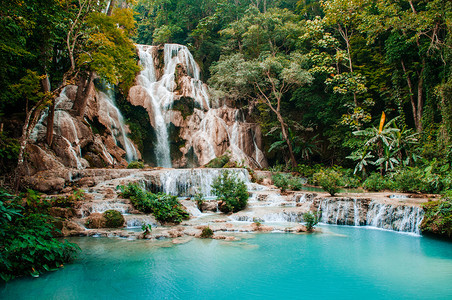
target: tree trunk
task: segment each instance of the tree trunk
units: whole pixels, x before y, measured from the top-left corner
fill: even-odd
[[[421,70],[418,75],[419,77],[417,93],[417,113],[416,117],[418,121],[416,128],[417,132],[422,132],[423,128],[422,120],[423,108],[423,84],[424,80],[423,75],[425,67],[425,59],[422,59],[422,66]]]
[[[85,112],[86,107],[88,98],[93,85],[94,78],[95,76],[93,72],[88,73],[88,81],[85,77],[81,77],[78,83],[78,87],[75,101],[73,107],[75,111],[77,116],[83,116]]]
[[[46,143],[50,146],[51,146],[53,139],[53,131],[54,121],[55,103],[55,99],[53,96],[52,103],[49,109],[49,113],[47,119],[47,120]],[[44,93],[49,93],[50,91],[50,85],[48,79],[48,75],[46,75],[46,76],[41,82]]]
[[[411,80],[407,71],[403,60],[401,60],[402,69],[403,69],[406,79],[408,87],[410,100],[412,111],[414,121],[416,130],[418,131],[418,128],[420,128],[420,121],[418,117],[418,110],[414,97],[413,86]]]
[[[27,113],[25,121],[22,130],[22,134],[20,140],[20,144],[18,157],[18,161],[15,174],[15,181],[14,186],[16,194],[17,194],[19,188],[20,182],[20,178],[23,174],[24,159],[25,149],[31,132],[33,128],[42,109],[40,107],[44,101],[44,97]]]
[[[297,168],[297,163],[294,155],[292,146],[290,142],[286,128],[286,125],[281,115],[278,110],[278,112],[276,112],[278,120],[280,123],[283,138],[288,146],[290,159],[291,160],[292,168],[295,169]]]
[[[112,14],[113,9],[115,5],[115,0],[110,0],[109,6],[106,14],[107,16],[111,16]]]
[[[55,99],[53,99],[52,102],[51,106],[49,108],[49,112],[47,118],[46,142],[50,148],[52,146],[53,138],[54,121],[55,107]]]

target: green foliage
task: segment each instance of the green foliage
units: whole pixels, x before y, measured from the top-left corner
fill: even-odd
[[[293,191],[301,190],[303,185],[304,185],[305,181],[304,179],[297,176],[294,176],[288,173],[274,173],[273,175],[272,173],[272,178],[274,185],[281,189],[284,193],[285,190],[295,190]]]
[[[423,208],[425,213],[424,218],[421,224],[420,228],[423,233],[428,233],[445,236],[445,237],[452,238],[452,201],[449,199],[442,200],[436,201],[431,201],[423,204]]]
[[[79,65],[87,65],[101,77],[110,83],[115,84],[121,83],[124,91],[128,91],[129,87],[134,83],[136,73],[140,71],[140,67],[136,63],[136,55],[134,43],[127,37],[133,33],[135,24],[133,20],[133,11],[129,9],[115,9],[112,16],[107,16],[107,14],[94,12],[88,15],[87,23],[92,29],[86,43],[86,52],[81,54],[78,59]]]
[[[129,169],[143,169],[145,166],[143,162],[141,161],[133,161],[129,163],[127,167]]]
[[[73,194],[66,196],[59,196],[53,199],[51,205],[55,207],[67,208],[75,206],[76,202],[84,200],[85,196],[85,192],[81,189],[80,189],[73,191]]]
[[[204,199],[204,195],[202,193],[198,193],[196,194],[195,195],[194,200],[196,203],[199,210],[202,211],[202,205],[205,201]]]
[[[43,203],[41,198],[34,194],[27,198],[27,203],[22,207],[20,197],[13,196],[0,189],[0,276],[2,280],[7,281],[18,276],[31,275],[35,277],[44,272],[58,269],[62,264],[71,260],[79,249],[77,245],[65,241],[61,241],[53,237],[53,233],[58,231],[52,223],[52,217],[45,212],[47,208]]]
[[[142,224],[141,228],[143,232],[143,236],[145,237],[151,233],[152,231],[152,225],[150,224]]]
[[[222,168],[230,161],[230,157],[228,154],[224,154],[224,155],[217,157],[213,159],[208,163],[205,166],[205,167],[210,168]]]
[[[203,228],[200,236],[202,238],[212,238],[214,234],[211,228],[207,226]]]
[[[223,201],[219,206],[220,211],[224,212],[224,213],[240,211],[246,207],[249,196],[245,183],[241,179],[234,177],[233,173],[225,170],[222,174],[215,179],[212,185],[212,193],[218,197],[218,200]]]
[[[375,191],[380,191],[384,190],[389,189],[391,185],[387,178],[383,177],[381,174],[377,173],[373,173],[363,182],[363,186],[366,190]]]
[[[313,230],[315,225],[319,222],[320,216],[321,215],[317,212],[308,212],[304,214],[303,215],[303,220],[304,220],[307,231],[311,231]]]
[[[19,152],[19,143],[18,139],[12,138],[7,137],[3,132],[0,132],[0,170],[2,173],[6,173],[14,168],[16,164]]]
[[[314,181],[332,196],[333,196],[339,191],[342,184],[342,177],[340,173],[332,169],[324,169],[326,170],[322,170],[319,172],[314,174],[313,177]]]
[[[138,210],[145,213],[153,213],[157,220],[164,223],[175,223],[177,224],[189,218],[189,214],[182,208],[181,204],[177,201],[177,197],[161,193],[155,194],[150,192],[146,192],[144,189],[140,188],[138,184],[130,183],[126,186],[118,186],[121,192],[122,197],[130,199],[134,207]]]
[[[125,220],[121,213],[119,211],[113,210],[107,210],[102,214],[104,219],[105,219],[105,224],[107,228],[114,228],[123,227]]]

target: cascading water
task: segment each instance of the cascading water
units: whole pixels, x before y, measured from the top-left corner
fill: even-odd
[[[134,105],[144,107],[148,113],[156,137],[153,146],[156,166],[165,167],[183,167],[203,165],[228,151],[234,161],[244,161],[258,167],[266,167],[266,160],[262,152],[258,147],[256,135],[257,125],[253,123],[246,123],[245,118],[240,110],[216,103],[212,108],[207,87],[200,79],[200,69],[186,46],[175,44],[165,44],[163,48],[159,46],[136,45],[143,69],[137,78],[137,85],[133,87],[128,100]],[[175,132],[182,142],[178,144],[180,148],[172,148],[173,144],[170,140]],[[181,151],[182,155],[173,155],[173,152]]]
[[[137,45],[139,55],[143,70],[139,75],[137,80],[138,84],[144,88],[148,95],[152,105],[154,118],[154,125],[157,137],[155,151],[156,160],[158,166],[167,167],[171,167],[170,149],[168,137],[168,124],[170,121],[171,111],[174,101],[174,92],[176,88],[175,76],[176,68],[180,65],[185,66],[187,72],[190,77],[191,94],[195,102],[203,109],[210,109],[208,94],[206,88],[200,80],[200,70],[193,57],[186,46],[174,44],[165,44],[164,49],[164,71],[161,77],[158,78],[153,54],[157,48],[153,46]]]
[[[420,207],[406,206],[395,206],[379,203],[373,200],[369,205],[367,216],[367,225],[380,228],[406,232],[410,232],[418,234],[421,232],[419,228],[424,216],[424,212]]]
[[[193,196],[197,194],[203,194],[204,197],[214,197],[212,190],[212,185],[215,179],[227,170],[221,169],[175,169],[159,173],[158,183],[151,182],[147,183],[152,186],[148,187],[154,191],[158,191],[177,196]],[[250,184],[248,171],[245,169],[229,169],[229,172],[233,172],[233,176],[234,176],[244,181],[245,183]]]
[[[113,92],[110,88],[105,92],[99,92],[99,105],[100,109],[103,113],[103,117],[107,117],[107,121],[110,125],[111,132],[116,144],[120,143],[123,147],[126,152],[126,160],[129,162],[133,160],[137,160],[138,156],[137,151],[132,143],[127,136],[125,128],[125,124],[124,119],[121,113],[117,107],[115,103]]]

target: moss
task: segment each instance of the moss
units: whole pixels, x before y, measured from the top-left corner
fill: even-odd
[[[226,154],[222,155],[213,159],[208,163],[204,166],[206,167],[209,168],[223,168],[230,160],[230,156],[229,156]]]
[[[133,161],[128,164],[127,169],[143,169],[145,167],[143,162],[141,161]]]
[[[185,147],[186,141],[182,138],[180,136],[180,132],[181,128],[180,127],[176,127],[173,123],[170,123],[168,129],[168,133],[170,144],[170,156],[173,161],[178,160],[182,158],[183,154],[180,149],[184,147]]]
[[[122,227],[125,221],[124,218],[120,212],[115,210],[108,210],[103,213],[103,216],[105,220],[105,226],[108,228],[115,228]]]
[[[195,108],[200,109],[202,107],[198,104],[200,103],[195,102],[193,98],[189,97],[182,97],[178,100],[174,101],[171,109],[176,111],[180,111],[182,116],[184,120],[189,116],[193,114]]]

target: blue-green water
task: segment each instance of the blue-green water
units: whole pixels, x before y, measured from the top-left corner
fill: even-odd
[[[168,241],[132,241],[121,239],[91,238],[75,238],[83,250],[78,260],[59,271],[43,275],[39,278],[24,278],[0,285],[0,299],[246,299],[452,299],[452,243],[390,232],[361,228],[324,226],[322,234],[300,235],[278,233],[250,235],[238,242],[194,239],[185,244],[173,245]]]

